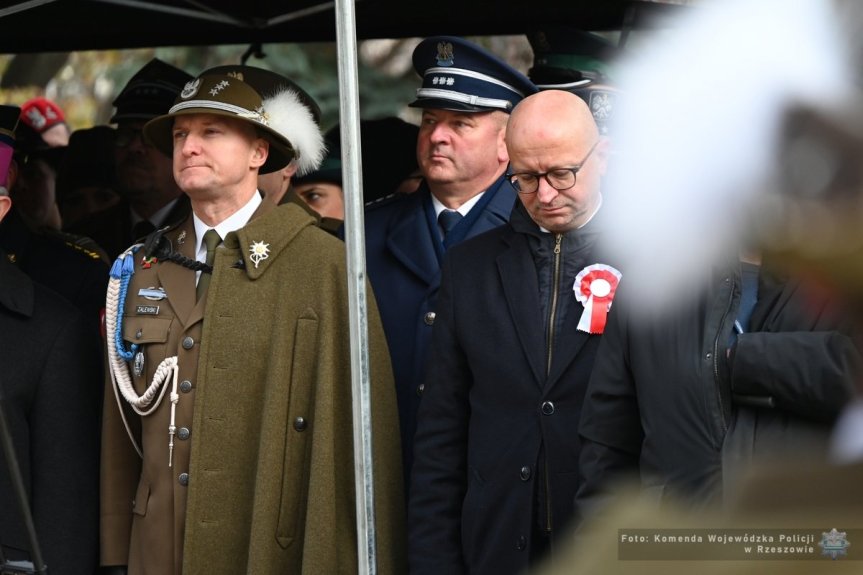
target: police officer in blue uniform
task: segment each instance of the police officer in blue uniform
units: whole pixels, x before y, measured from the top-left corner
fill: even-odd
[[[111,262],[130,245],[155,229],[179,222],[190,213],[190,202],[174,181],[170,159],[143,140],[142,129],[146,122],[167,112],[180,92],[185,83],[193,79],[192,75],[154,57],[130,79],[113,103],[116,110],[109,122],[117,124],[114,154],[117,190],[121,197],[120,201],[83,219],[68,227],[66,231],[91,237],[108,255]]]
[[[365,220],[367,270],[376,295],[390,349],[396,385],[401,430],[405,481],[409,481],[417,410],[422,395],[424,366],[434,320],[442,259],[449,247],[507,222],[517,194],[504,176],[509,161],[503,137],[510,111],[520,100],[538,90],[527,77],[476,44],[458,37],[441,36],[424,39],[413,52],[413,66],[424,82],[410,106],[423,109],[417,144],[417,159],[425,179],[415,194],[396,194],[366,206]]]

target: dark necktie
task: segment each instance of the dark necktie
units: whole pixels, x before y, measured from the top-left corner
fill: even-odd
[[[132,231],[132,240],[137,241],[143,239],[155,230],[155,226],[148,220],[145,219],[138,222],[133,226]]]
[[[205,263],[210,266],[213,265],[216,247],[222,242],[221,238],[215,229],[210,229],[203,235],[203,243],[206,247],[206,259]],[[212,275],[213,274],[202,271],[198,283],[196,291],[196,299],[199,300],[206,291]]]
[[[443,230],[445,240],[447,234],[456,226],[463,216],[458,211],[445,209],[438,216],[438,222]]]

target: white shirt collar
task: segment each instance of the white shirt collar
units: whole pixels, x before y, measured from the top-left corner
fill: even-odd
[[[261,192],[257,191],[248,202],[236,212],[213,228],[223,240],[230,232],[235,231],[245,226],[251,218],[254,213],[262,202]],[[196,259],[201,262],[206,261],[206,248],[203,244],[203,237],[205,232],[211,228],[200,220],[197,215],[193,214],[195,237]]]
[[[481,192],[465,202],[456,210],[463,216],[466,216],[474,205],[478,202],[485,192]],[[431,196],[436,217],[439,216],[442,211],[449,209],[443,204],[432,194]]]

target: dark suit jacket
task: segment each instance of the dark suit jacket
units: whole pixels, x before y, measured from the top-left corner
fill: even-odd
[[[32,281],[0,252],[0,381],[4,408],[29,499],[42,555],[52,574],[73,574],[92,575],[97,565],[100,389],[94,382],[100,378],[99,339],[82,320],[81,314],[68,302],[48,289]],[[21,514],[14,498],[5,456],[0,450],[0,544],[28,550],[29,545]],[[22,559],[20,555],[9,553],[7,559]]]
[[[14,207],[0,224],[0,250],[5,251],[7,258],[34,281],[48,287],[78,307],[84,315],[84,320],[95,334],[101,333],[102,317],[110,268],[100,255],[60,236],[42,232],[33,232],[28,228]]]
[[[440,277],[441,261],[444,252],[433,210],[429,188],[424,184],[413,194],[397,194],[367,206],[365,217],[367,271],[376,295],[390,351],[396,385],[406,482],[412,462],[412,446],[417,410],[422,392],[423,371],[435,314]],[[462,239],[473,237],[507,222],[517,194],[502,176],[489,189],[480,201],[451,233]]]
[[[444,264],[423,400],[419,408],[409,506],[409,554],[411,573],[490,574],[520,573],[528,566],[532,532],[539,512],[534,502],[545,499],[553,533],[564,528],[573,514],[579,453],[578,424],[583,397],[600,337],[576,330],[583,308],[572,293],[573,277],[561,278],[556,288],[559,298],[572,298],[568,312],[558,326],[551,366],[549,371],[541,287],[530,236],[517,230],[516,225],[532,225],[534,238],[540,232],[519,206],[514,212],[510,223],[457,246],[449,252]],[[594,242],[583,244],[566,269],[579,269],[595,262]]]

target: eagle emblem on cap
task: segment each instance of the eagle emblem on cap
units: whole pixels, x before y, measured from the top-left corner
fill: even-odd
[[[614,102],[613,100],[613,96],[610,92],[597,90],[590,93],[589,107],[593,115],[595,120],[600,121],[606,120],[612,115]]]
[[[452,43],[448,42],[439,42],[437,45],[437,55],[436,60],[438,66],[452,66],[454,63],[454,56]]]
[[[184,99],[188,99],[195,95],[200,87],[201,83],[201,79],[199,78],[192,81],[186,83],[181,93],[181,97]]]

